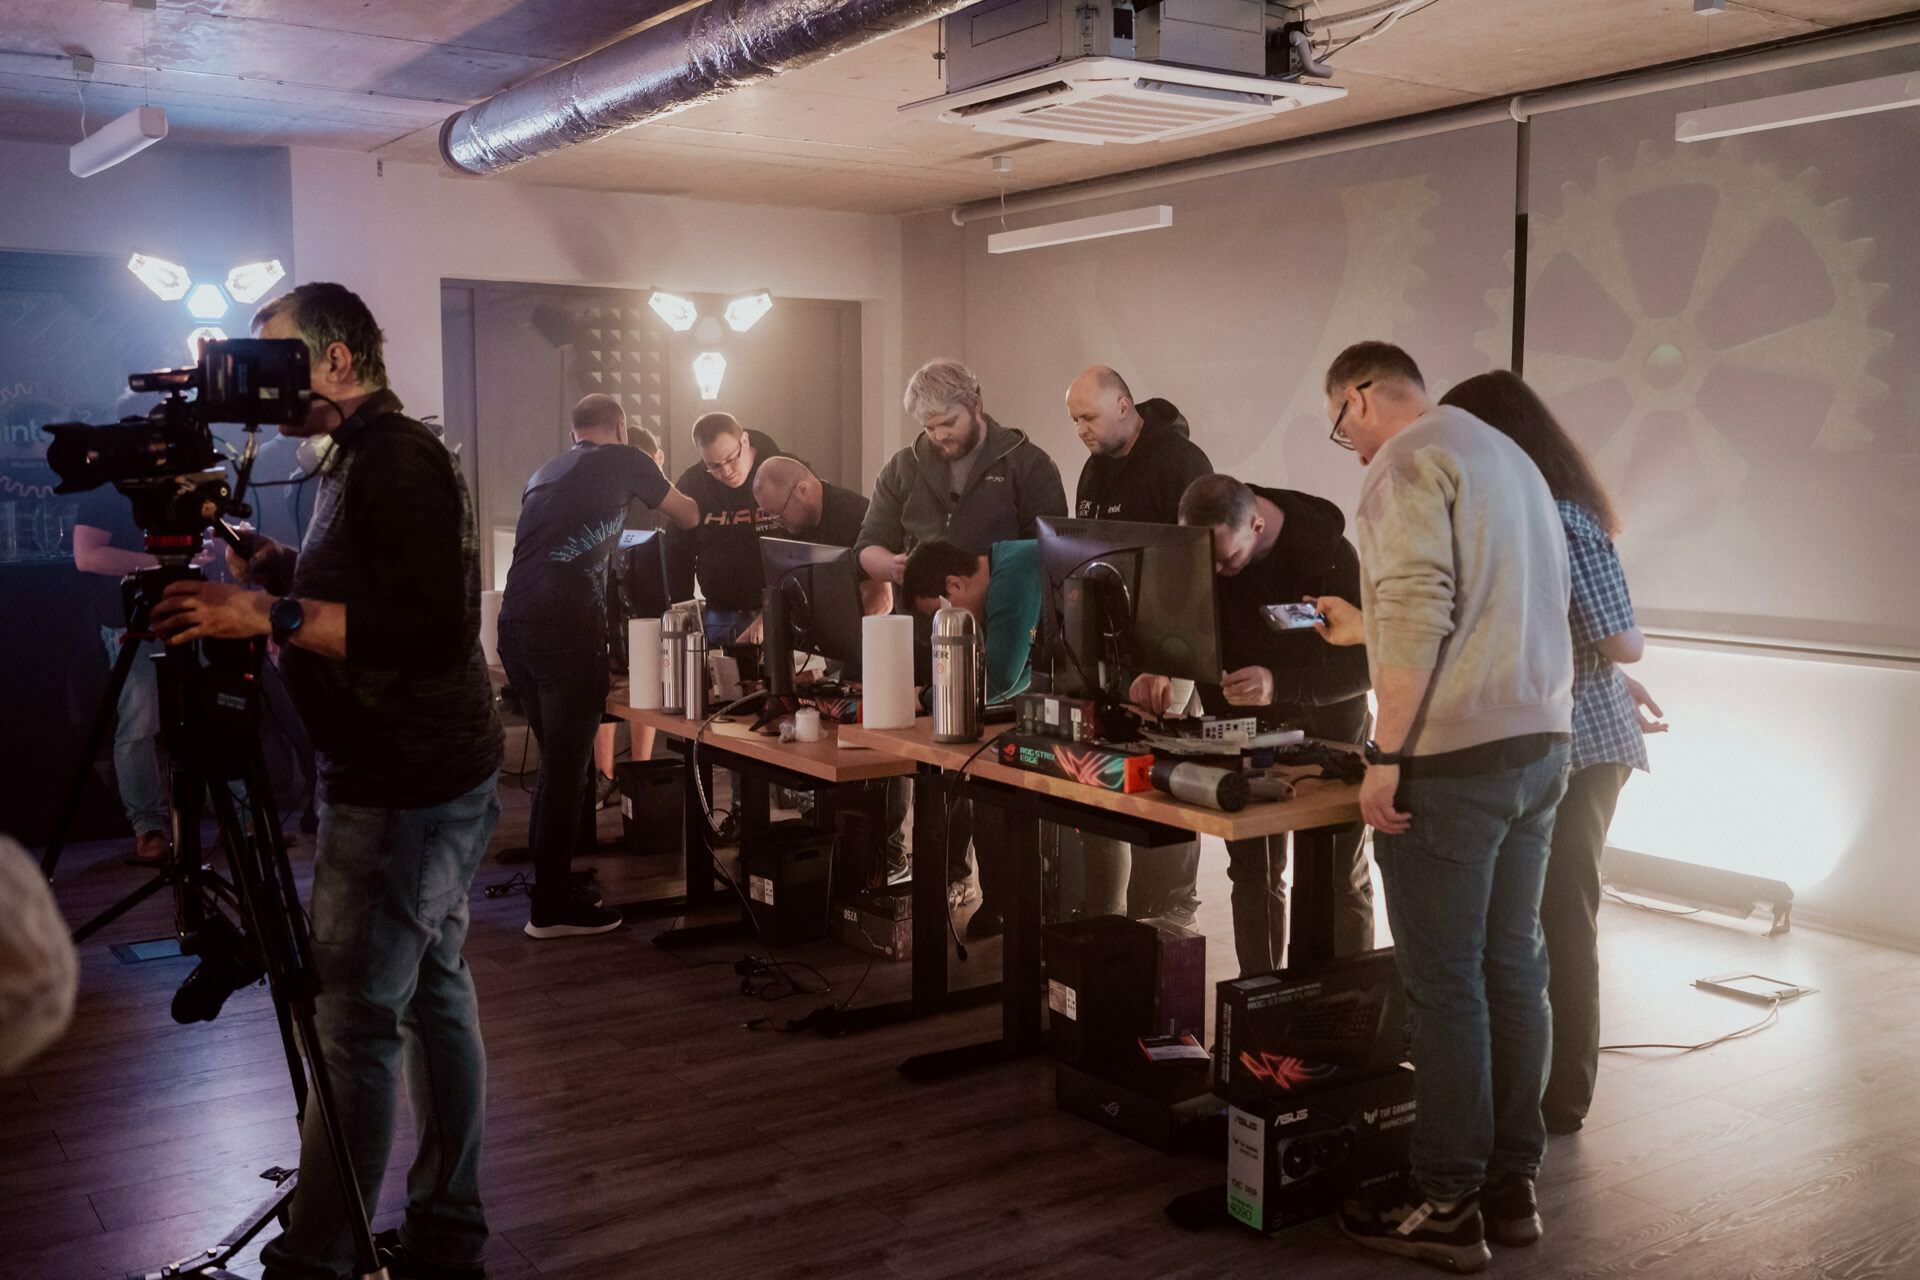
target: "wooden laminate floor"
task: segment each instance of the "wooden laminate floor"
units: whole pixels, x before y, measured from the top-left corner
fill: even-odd
[[[996,1007],[839,1040],[780,1033],[761,1020],[795,1018],[830,997],[743,998],[731,969],[682,961],[737,958],[743,946],[678,958],[647,944],[659,921],[603,937],[542,943],[524,938],[525,898],[484,899],[476,886],[468,956],[478,982],[491,1069],[484,1177],[495,1279],[640,1277],[1286,1276],[1338,1278],[1424,1274],[1422,1267],[1357,1251],[1323,1223],[1267,1240],[1235,1228],[1183,1233],[1161,1213],[1170,1195],[1221,1180],[1221,1164],[1164,1157],[1055,1109],[1050,1063],[1040,1058],[937,1085],[908,1085],[894,1069],[904,1055],[991,1035]],[[1694,1054],[1608,1054],[1588,1129],[1552,1143],[1541,1188],[1548,1238],[1531,1250],[1498,1252],[1492,1275],[1518,1278],[1630,1276],[1680,1280],[1920,1277],[1920,957],[1804,930],[1776,940],[1709,919],[1664,918],[1610,904],[1604,910],[1607,1041],[1696,1041],[1752,1021],[1751,1008],[1690,990],[1691,978],[1746,967],[1821,988],[1760,1035]],[[239,992],[216,1023],[176,1027],[166,1005],[192,961],[118,962],[106,944],[169,933],[168,905],[157,898],[84,946],[81,1006],[67,1038],[20,1076],[0,1081],[0,1273],[23,1280],[91,1280],[156,1266],[215,1240],[262,1191],[258,1170],[296,1160],[291,1091],[265,990]],[[75,848],[64,861],[57,890],[71,919],[82,919],[139,882],[117,845]],[[1209,841],[1202,886],[1213,976],[1233,972],[1223,849]],[[666,868],[605,857],[600,878],[613,901],[666,888]],[[791,953],[821,969],[843,999],[867,963],[825,943]],[[858,1004],[904,993],[907,969],[881,961],[866,978]],[[381,1225],[394,1218],[412,1137],[403,1129],[380,1203]],[[526,797],[508,789],[498,848],[523,842]],[[973,947],[969,969],[990,977],[998,947]],[[482,885],[512,873],[488,860]]]

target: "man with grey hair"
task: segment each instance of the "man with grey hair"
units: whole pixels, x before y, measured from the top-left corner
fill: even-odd
[[[979,381],[965,365],[948,357],[928,361],[912,375],[903,397],[903,412],[919,435],[888,462],[880,473],[857,544],[860,565],[869,577],[900,585],[908,555],[920,543],[939,536],[975,554],[988,554],[996,543],[1034,537],[1038,517],[1066,515],[1067,505],[1059,470],[1051,459],[1021,431],[1003,426],[986,413]],[[989,857],[982,865],[983,901],[968,927],[971,936],[989,936],[1000,931],[1001,915],[991,901],[998,879]],[[964,805],[954,805],[955,829],[948,848],[963,858],[968,841],[959,824],[968,821]],[[916,674],[923,684],[930,671],[930,655],[923,646],[916,653]],[[965,880],[964,862],[957,860],[948,868],[950,886]],[[904,820],[904,812],[895,810],[889,818]]]

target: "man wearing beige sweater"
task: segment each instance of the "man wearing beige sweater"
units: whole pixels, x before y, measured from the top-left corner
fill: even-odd
[[[1529,1244],[1542,1233],[1532,1186],[1547,1142],[1540,1111],[1550,1046],[1547,963],[1538,912],[1555,811],[1565,787],[1571,727],[1572,656],[1568,628],[1569,568],[1556,506],[1537,468],[1509,438],[1461,410],[1432,404],[1415,363],[1394,345],[1370,341],[1346,349],[1329,368],[1325,386],[1334,442],[1353,450],[1366,467],[1355,526],[1361,563],[1361,620],[1379,710],[1360,802],[1374,838],[1400,973],[1413,1011],[1418,1103],[1410,1186],[1342,1207],[1342,1230],[1366,1246],[1470,1272],[1489,1264],[1487,1241]]]

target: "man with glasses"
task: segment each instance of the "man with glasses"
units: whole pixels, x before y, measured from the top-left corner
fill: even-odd
[[[856,545],[870,502],[858,493],[821,480],[807,465],[789,456],[767,458],[760,468],[753,485],[755,500],[762,511],[770,514],[784,536],[821,545],[851,548]],[[884,614],[892,611],[892,584],[862,574],[860,584],[864,614]]]
[[[763,460],[778,455],[778,445],[764,433],[746,430],[731,414],[717,412],[704,415],[693,424],[692,437],[701,459],[681,473],[676,487],[696,502],[700,521],[690,532],[668,531],[668,584],[674,600],[692,599],[696,577],[705,600],[703,623],[709,645],[759,642],[761,623],[759,616],[762,575],[758,542],[762,534],[776,532],[774,517],[755,502],[752,481]]]
[[[1540,1107],[1549,1058],[1548,963],[1538,914],[1555,814],[1566,784],[1572,716],[1568,556],[1557,508],[1539,469],[1511,439],[1463,410],[1431,403],[1412,358],[1392,344],[1365,341],[1339,354],[1325,379],[1333,442],[1353,450],[1366,468],[1355,521],[1366,651],[1378,708],[1359,804],[1372,827],[1398,969],[1412,1008],[1418,1103],[1409,1183],[1342,1206],[1341,1229],[1366,1247],[1472,1272],[1488,1264],[1487,1235],[1504,1244],[1529,1244],[1542,1233],[1533,1188],[1547,1140]]]

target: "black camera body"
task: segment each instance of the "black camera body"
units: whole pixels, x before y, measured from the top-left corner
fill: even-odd
[[[127,385],[135,392],[163,394],[166,398],[146,416],[103,426],[75,423],[50,424],[42,428],[53,436],[46,457],[61,481],[55,493],[82,492],[112,481],[132,496],[135,488],[219,468],[220,459],[210,428],[215,423],[244,424],[250,431],[266,424],[297,424],[306,420],[311,397],[308,349],[302,340],[237,339],[205,342],[197,366],[130,375]],[[135,499],[136,517],[153,504]]]

